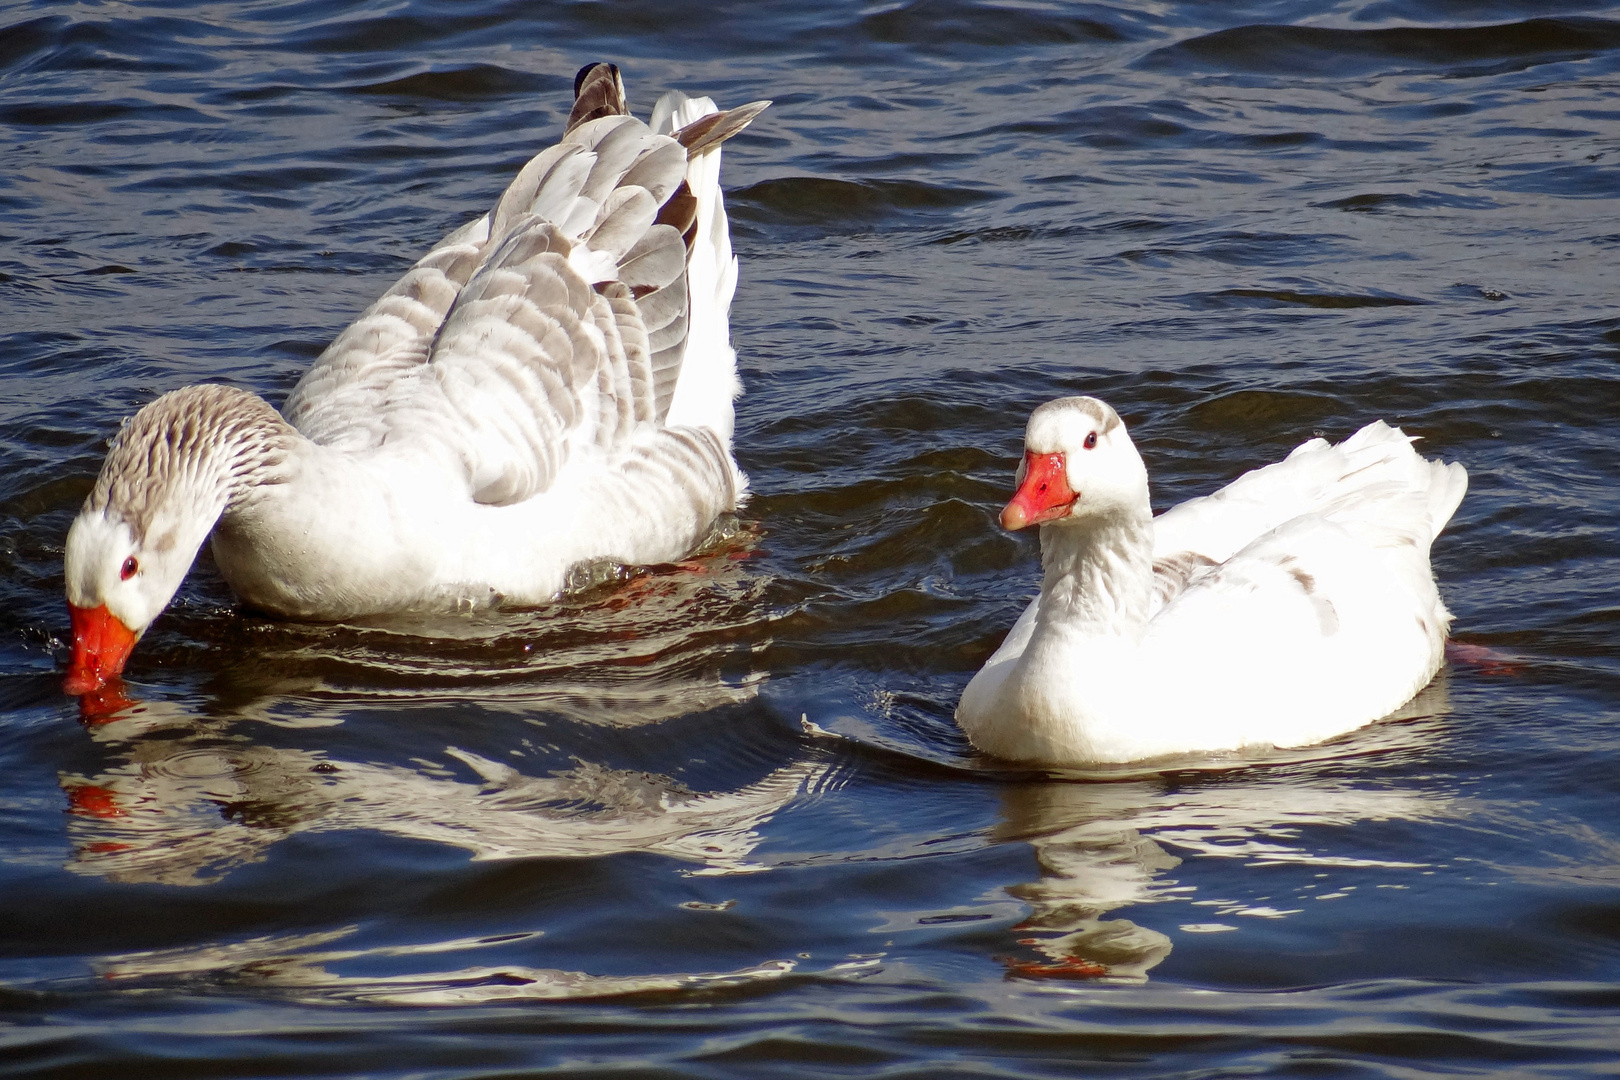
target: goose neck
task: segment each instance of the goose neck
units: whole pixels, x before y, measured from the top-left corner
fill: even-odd
[[[1040,614],[1043,622],[1056,623],[1090,636],[1120,636],[1138,639],[1147,623],[1152,590],[1153,521],[1145,508],[1083,522],[1063,521],[1042,526],[1043,597]]]
[[[247,392],[218,386],[195,386],[168,393],[140,411],[120,432],[86,503],[86,511],[117,514],[141,538],[170,530],[191,531],[199,518],[203,533],[222,511],[245,500],[258,485],[279,480],[280,467],[296,434],[267,403]]]

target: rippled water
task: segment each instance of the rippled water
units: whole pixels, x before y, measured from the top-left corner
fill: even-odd
[[[1065,4],[919,0],[878,4],[398,3],[31,3],[0,11],[0,708],[0,1074],[24,1076],[922,1076],[1598,1073],[1620,1062],[1620,615],[1616,609],[1620,182],[1620,10],[1555,0]],[[538,610],[412,625],[330,626],[274,622],[240,610],[206,561],[135,654],[127,695],[90,723],[63,694],[62,537],[119,419],[167,388],[221,379],[281,398],[320,349],[433,241],[488,206],[521,162],[559,133],[576,67],[597,57],[619,61],[641,112],[668,86],[777,104],[727,149],[726,176],[743,276],[732,320],[748,392],[739,405],[738,453],[757,493],[729,532],[685,565],[631,575]],[[1470,469],[1471,492],[1435,552],[1465,650],[1403,717],[1306,752],[1076,776],[1012,770],[974,756],[950,720],[957,695],[1035,589],[1035,542],[995,528],[1029,408],[1064,392],[1094,392],[1120,407],[1148,461],[1159,506],[1205,490],[1317,433],[1336,437],[1383,416]]]

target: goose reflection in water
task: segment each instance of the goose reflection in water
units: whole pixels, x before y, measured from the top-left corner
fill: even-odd
[[[312,628],[269,624],[251,662],[225,663],[207,688],[212,703],[200,708],[173,701],[142,701],[121,682],[80,700],[91,736],[123,759],[92,775],[64,774],[60,779],[71,809],[72,871],[121,881],[192,885],[211,883],[296,832],[360,829],[435,842],[469,850],[478,859],[591,856],[646,850],[701,864],[701,873],[747,870],[758,827],[815,777],[819,767],[795,762],[730,791],[694,792],[671,777],[581,761],[538,777],[469,749],[445,745],[400,762],[342,761],[324,738],[319,749],[274,746],[250,734],[256,724],[285,729],[336,726],[354,715],[398,705],[415,713],[445,705],[593,727],[637,727],[750,701],[764,679],[761,673],[728,674],[750,625],[765,618],[759,598],[766,579],[744,568],[758,537],[731,524],[701,555],[679,566],[603,585],[614,573],[583,567],[581,590],[541,613],[439,620],[430,640],[377,627]],[[503,743],[484,750],[504,755],[514,748]]]
[[[165,703],[152,703],[91,731],[123,752],[126,760],[92,776],[61,776],[70,809],[71,871],[119,882],[191,886],[212,883],[295,834],[360,829],[467,850],[477,860],[604,857],[637,851],[684,861],[696,875],[745,873],[763,868],[750,860],[765,824],[790,801],[822,784],[827,764],[799,760],[730,791],[695,791],[667,776],[580,761],[551,775],[534,776],[467,750],[445,747],[442,762],[401,765],[339,760],[325,752],[265,745],[239,736],[223,737],[221,723],[190,720]],[[734,971],[613,976],[504,963],[441,969],[447,954],[511,946],[522,934],[398,946],[336,948],[356,927],[313,934],[270,936],[108,957],[95,965],[99,976],[136,988],[182,981],[264,986],[311,1000],[344,999],[416,1004],[591,997],[721,986],[779,976],[793,969],[793,961],[773,960]],[[419,965],[417,973],[357,976],[332,969],[348,962]],[[716,688],[704,685],[699,696],[712,701]]]
[[[412,946],[344,948],[338,944],[356,933],[355,926],[332,931],[299,935],[271,935],[223,945],[152,951],[107,957],[96,966],[103,980],[145,985],[153,981],[220,980],[271,987],[295,999],[317,1004],[336,1000],[398,1005],[452,1005],[497,1002],[595,998],[689,990],[707,990],[781,978],[795,969],[792,960],[779,960],[730,971],[616,976],[512,964],[482,965],[425,974],[343,976],[331,966],[358,961],[374,962],[416,957],[424,967],[441,954],[508,946],[528,935],[503,935],[487,938],[470,938]]]
[[[210,739],[205,742],[181,739],[141,742],[129,761],[92,777],[65,775],[60,778],[72,812],[69,830],[75,853],[67,869],[124,883],[209,884],[295,833],[362,829],[462,848],[478,859],[594,857],[644,850],[699,864],[698,873],[736,873],[755,869],[747,857],[760,840],[758,827],[809,786],[814,786],[824,767],[799,761],[732,791],[694,792],[670,777],[579,762],[574,768],[538,778],[468,751],[447,747],[444,755],[461,766],[466,779],[403,766],[334,760],[323,753]]]
[[[1234,760],[1234,776],[1164,769],[1136,780],[1121,770],[1111,782],[1039,782],[1006,784],[995,839],[1030,843],[1042,874],[1037,880],[1010,886],[1006,892],[1028,905],[1029,912],[1013,930],[1022,953],[1002,958],[1010,977],[1141,980],[1173,951],[1172,937],[1122,917],[1103,918],[1117,909],[1166,902],[1199,904],[1217,919],[1286,917],[1291,912],[1261,903],[1202,897],[1170,875],[1187,856],[1241,859],[1254,867],[1281,863],[1419,869],[1418,864],[1368,860],[1313,851],[1297,842],[1299,829],[1314,826],[1345,827],[1368,820],[1426,821],[1456,816],[1462,809],[1449,793],[1370,789],[1336,781],[1305,783],[1276,769],[1353,756],[1394,754],[1431,744],[1442,715],[1449,710],[1445,670],[1436,681],[1391,719],[1325,746],[1261,756],[1252,769]],[[1183,933],[1217,932],[1238,927],[1206,917],[1179,925]],[[1099,771],[1086,779],[1107,779],[1111,774]]]
[[[441,763],[415,761],[413,766],[338,760],[326,752],[270,746],[225,731],[233,725],[190,718],[172,704],[133,705],[125,715],[90,728],[93,737],[123,752],[126,760],[93,776],[63,775],[74,853],[68,869],[120,882],[189,886],[209,884],[298,833],[361,829],[470,851],[475,860],[554,858],[598,859],[634,851],[662,855],[688,864],[693,875],[746,874],[766,867],[750,860],[766,823],[790,802],[829,783],[827,761],[798,760],[732,790],[694,791],[671,777],[580,761],[551,775],[535,776],[469,751],[446,746]],[[99,977],[134,989],[185,982],[260,986],[303,999],[425,1004],[594,997],[719,987],[777,977],[794,969],[794,961],[777,959],[730,971],[606,975],[505,962],[455,967],[457,955],[487,949],[501,956],[539,932],[383,946],[345,942],[359,931],[351,926],[308,934],[280,934],[105,957],[94,965]],[[643,690],[634,704],[662,706],[650,711],[620,703],[614,724],[656,722],[681,695],[666,684],[662,696]],[[417,968],[401,975],[346,974],[339,968],[380,964]],[[708,681],[690,689],[697,699],[711,702],[720,691]],[[287,724],[266,705],[254,719]],[[585,691],[564,687],[560,699],[577,701]],[[729,687],[733,695],[748,695],[751,687]]]
[[[324,753],[220,739],[217,727],[154,705],[91,730],[123,753],[123,761],[90,777],[62,777],[73,809],[74,870],[121,880],[195,884],[212,881],[300,831],[364,829],[457,847],[482,860],[650,852],[682,861],[691,875],[771,871],[752,880],[769,895],[799,888],[804,866],[938,855],[936,802],[925,798],[892,822],[821,838],[821,850],[758,849],[783,808],[833,806],[852,775],[847,754],[815,752],[727,791],[694,792],[671,778],[579,761],[548,776],[532,776],[480,754],[447,746],[436,765],[407,766],[344,761]],[[1248,865],[1286,864],[1419,870],[1412,864],[1372,861],[1300,839],[1300,829],[1348,827],[1367,820],[1432,821],[1460,815],[1467,809],[1450,791],[1372,788],[1311,770],[1354,756],[1393,756],[1432,745],[1447,707],[1444,675],[1402,715],[1324,747],[1211,762],[1003,782],[997,821],[960,838],[966,844],[1029,844],[1041,873],[946,913],[955,921],[1005,917],[1009,898],[1026,908],[1021,918],[991,951],[1012,978],[1142,980],[1171,953],[1177,935],[1232,929],[1245,918],[1287,918],[1287,903],[1248,896],[1224,899],[1176,877],[1184,859],[1237,859]],[[354,926],[104,957],[97,973],[133,988],[191,979],[262,986],[300,998],[424,1004],[585,997],[704,988],[777,978],[797,967],[795,931],[788,925],[759,943],[765,951],[748,967],[612,976],[503,962],[518,934],[410,944],[375,943]],[[907,925],[931,934],[947,920],[934,908],[896,915],[888,934]],[[1193,905],[1187,913],[1144,926],[1124,915],[1160,904]],[[823,976],[871,977],[889,961],[871,958],[832,966]],[[847,742],[852,736],[816,729],[811,740]],[[460,953],[492,952],[494,963],[464,963]]]
[[[646,852],[680,861],[693,876],[749,873],[764,824],[797,796],[824,783],[823,760],[756,767],[743,746],[746,782],[720,781],[720,790],[695,790],[674,777],[592,761],[592,731],[645,727],[746,703],[756,696],[765,676],[750,666],[768,611],[760,601],[768,580],[748,567],[758,534],[730,525],[702,553],[678,566],[626,574],[614,567],[581,567],[577,589],[544,611],[439,618],[426,635],[418,622],[404,635],[381,625],[322,627],[230,620],[233,639],[210,648],[213,678],[187,701],[141,700],[139,689],[117,682],[81,700],[81,718],[93,742],[108,755],[104,767],[58,776],[69,807],[70,871],[121,883],[203,886],[219,881],[295,835],[340,831],[388,835],[468,851],[475,860],[598,858]],[[794,965],[777,959],[734,971],[613,976],[504,964],[383,977],[341,975],[329,965],[433,954],[423,968],[439,968],[464,950],[495,949],[536,932],[406,945],[347,942],[357,927],[306,934],[278,934],[102,958],[97,973],[132,987],[190,978],[271,986],[297,994],[423,1003],[622,994],[774,978]],[[454,715],[463,746],[428,743],[447,709]],[[300,748],[298,730],[341,727],[363,746],[355,752],[334,731]],[[205,639],[218,619],[194,616],[180,635]],[[532,745],[534,726],[586,749]],[[375,723],[401,726],[380,745]]]

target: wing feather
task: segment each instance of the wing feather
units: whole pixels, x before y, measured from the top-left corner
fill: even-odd
[[[635,397],[629,358],[610,301],[599,293],[593,302],[593,321],[602,332],[606,349],[605,362],[599,370],[597,396],[598,414],[596,445],[603,449],[611,448],[628,439],[638,419],[635,408]]]
[[[610,254],[617,263],[640,241],[657,219],[660,208],[647,190],[639,187],[617,188],[603,203],[600,220],[585,237],[592,249]]]
[[[604,202],[608,195],[619,186],[628,169],[642,154],[655,145],[655,137],[644,125],[630,117],[618,117],[608,121],[600,121],[572,134],[597,155],[598,162],[590,180],[583,190],[583,194],[599,203]]]
[[[707,99],[671,98],[657,131],[627,114],[617,68],[594,64],[578,76],[575,106],[564,138],[526,163],[488,214],[451,232],[331,344],[296,387],[284,410],[289,421],[317,442],[352,451],[396,445],[433,444],[464,469],[470,495],[482,504],[507,505],[548,489],[571,456],[587,447],[618,456],[646,443],[637,431],[666,417],[683,369],[691,326],[689,264],[695,245],[713,245],[713,238],[696,235],[704,199],[719,204],[713,149],[749,122],[763,104],[720,114]],[[703,459],[680,470],[688,476],[720,474],[728,490],[738,481],[726,449],[729,427],[716,439],[667,442]],[[695,115],[703,126],[677,133]]]
[[[657,420],[655,379],[647,330],[638,305],[630,289],[618,281],[602,286],[601,294],[610,307],[613,325],[625,353],[634,417],[639,422]]]

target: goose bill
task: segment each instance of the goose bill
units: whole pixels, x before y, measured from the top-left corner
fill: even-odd
[[[1054,520],[1068,515],[1077,497],[1070,487],[1067,479],[1064,455],[1060,453],[1044,454],[1025,452],[1025,478],[1000,516],[1002,526],[1011,531]]]
[[[123,624],[104,604],[94,608],[82,608],[69,604],[73,635],[73,652],[68,672],[63,684],[64,692],[73,695],[81,695],[100,689],[108,680],[120,674],[139,636]]]

